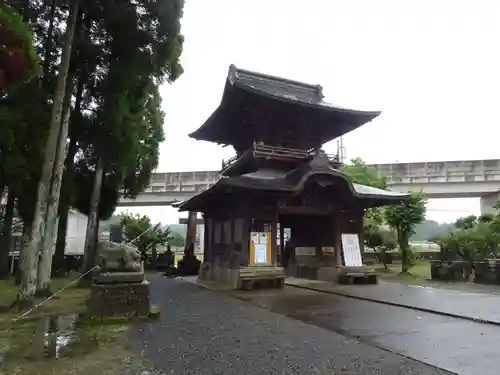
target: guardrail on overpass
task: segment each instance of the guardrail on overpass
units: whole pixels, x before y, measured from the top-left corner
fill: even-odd
[[[380,176],[385,176],[393,190],[402,191],[424,190],[430,198],[479,197],[500,191],[500,160],[494,160],[478,160],[410,163],[377,164],[369,165],[377,170]],[[197,193],[211,186],[218,178],[219,171],[194,171],[186,172],[155,173],[152,177],[150,186],[135,200],[121,199],[120,206],[142,206],[169,205],[174,202],[184,200]]]

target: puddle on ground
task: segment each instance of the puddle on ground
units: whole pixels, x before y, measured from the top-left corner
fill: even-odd
[[[110,340],[112,330],[108,332],[101,324],[92,324],[87,317],[76,314],[58,316],[46,316],[14,322],[5,327],[0,327],[0,362],[11,360],[41,360],[45,358],[73,357],[87,354],[97,349],[101,343]],[[115,329],[115,333],[119,331]]]

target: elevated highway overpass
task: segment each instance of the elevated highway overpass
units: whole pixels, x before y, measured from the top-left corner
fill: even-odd
[[[491,160],[477,160],[407,163],[379,164],[370,165],[382,176],[386,176],[391,190],[405,192],[423,190],[430,199],[447,198],[466,198],[477,197],[481,198],[481,213],[491,213],[495,211],[493,207],[500,198],[500,160],[493,159]],[[150,186],[134,200],[121,198],[118,206],[155,206],[170,205],[175,202],[184,200],[211,186],[218,178],[218,171],[195,171],[191,172],[181,172],[155,173],[152,177]]]

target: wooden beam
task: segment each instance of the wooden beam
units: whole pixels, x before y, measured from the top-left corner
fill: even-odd
[[[189,218],[179,218],[178,223],[181,224],[188,224]],[[196,225],[199,225],[204,224],[204,219],[197,218],[196,221]]]

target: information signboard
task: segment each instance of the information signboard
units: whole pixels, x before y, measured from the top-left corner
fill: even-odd
[[[314,247],[295,247],[295,255],[298,256],[315,256],[316,254],[316,248]]]
[[[268,232],[251,232],[251,245],[253,248],[253,252],[254,256],[253,263],[256,264],[267,264],[267,252]]]
[[[345,264],[345,266],[352,267],[362,267],[362,259],[360,247],[359,242],[359,236],[356,234],[342,234],[341,239],[342,237],[342,246]]]

